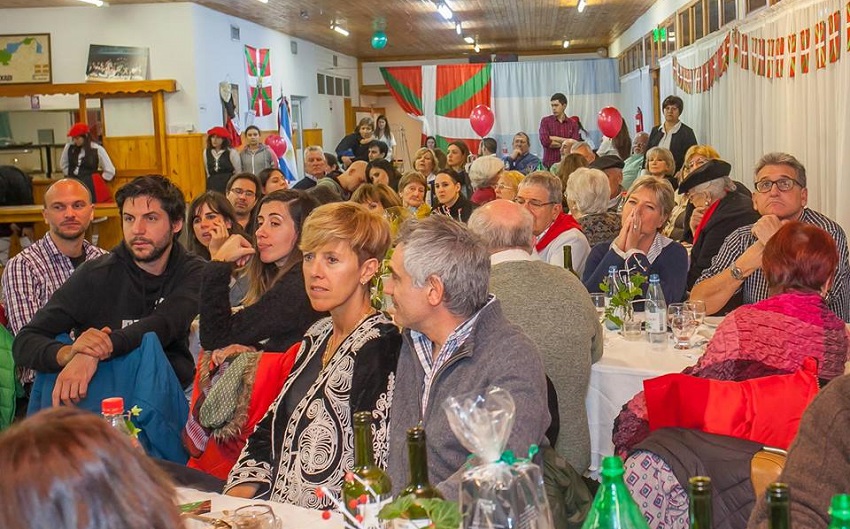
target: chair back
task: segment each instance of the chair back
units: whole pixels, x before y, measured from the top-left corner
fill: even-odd
[[[787,454],[784,450],[766,447],[754,454],[751,463],[751,480],[756,499],[760,497],[765,493],[766,489],[769,484],[777,481],[785,465]]]

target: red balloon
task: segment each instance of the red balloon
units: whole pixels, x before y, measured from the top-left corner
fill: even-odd
[[[495,122],[495,117],[493,112],[487,105],[479,104],[472,111],[469,118],[470,124],[477,135],[478,134],[482,138],[490,132]]]
[[[620,112],[614,107],[605,107],[599,111],[597,121],[599,130],[607,137],[614,138],[620,131],[624,123]]]
[[[264,142],[276,155],[279,158],[283,157],[287,149],[287,145],[283,138],[276,134],[267,136]]]

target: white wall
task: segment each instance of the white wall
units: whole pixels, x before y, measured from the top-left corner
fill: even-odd
[[[635,42],[641,39],[654,28],[684,6],[694,0],[657,0],[642,16],[637,19],[635,23],[613,41],[609,48],[609,57],[617,57],[625,50]]]
[[[168,3],[114,6],[99,8],[84,5],[62,8],[8,9],[0,10],[0,33],[51,33],[53,83],[83,83],[90,44],[133,46],[150,48],[150,71],[153,79],[176,79],[179,91],[166,96],[166,111],[169,123],[197,123],[197,113],[193,111],[195,95],[194,63],[190,25],[193,3]],[[123,119],[110,122],[109,134],[113,136],[151,134],[150,120]],[[112,110],[122,115],[135,115],[142,107],[150,114],[150,106],[139,101],[114,102]],[[67,97],[41,97],[41,108],[77,108],[77,98]],[[29,98],[15,99],[0,99],[0,110],[29,108]]]

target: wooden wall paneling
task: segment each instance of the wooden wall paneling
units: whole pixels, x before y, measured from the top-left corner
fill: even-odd
[[[166,136],[166,143],[168,155],[169,177],[184,192],[187,202],[190,202],[197,196],[203,193],[206,189],[206,178],[203,159],[203,151],[206,145],[206,136],[202,134],[183,134]]]
[[[323,129],[303,129],[302,133],[305,146],[310,146],[314,145],[323,146]]]

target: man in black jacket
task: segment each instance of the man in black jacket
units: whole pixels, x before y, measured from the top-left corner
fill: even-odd
[[[116,200],[122,215],[124,240],[107,255],[85,263],[54,294],[50,300],[17,335],[13,343],[13,354],[17,364],[45,372],[59,372],[53,394],[53,405],[75,403],[86,395],[88,385],[97,370],[99,362],[127,354],[138,347],[145,332],[156,333],[182,387],[187,388],[193,380],[194,364],[188,345],[190,323],[198,313],[202,261],[184,250],[175,240],[182,228],[185,215],[185,199],[179,188],[162,176],[143,176],[135,179],[117,191]],[[76,338],[72,345],[65,345],[55,339],[59,334],[71,332]]]

